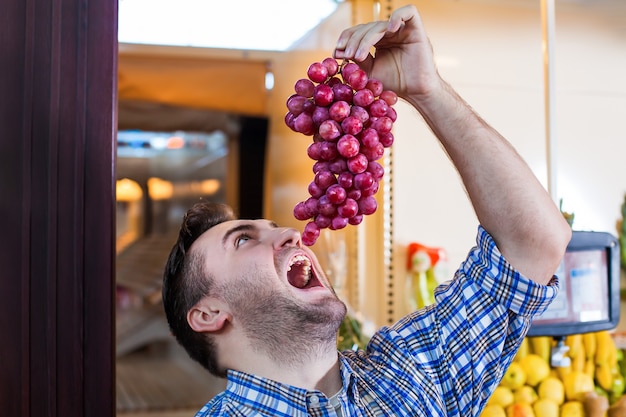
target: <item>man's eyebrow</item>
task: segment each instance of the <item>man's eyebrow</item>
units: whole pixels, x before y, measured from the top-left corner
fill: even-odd
[[[226,243],[232,234],[242,231],[249,231],[255,229],[255,227],[251,224],[240,224],[226,231],[222,239],[222,245],[226,247]]]
[[[222,245],[226,247],[226,243],[232,234],[237,233],[243,231],[250,231],[258,229],[254,224],[245,223],[247,224],[241,224],[234,227],[226,231],[222,239]],[[269,224],[271,228],[276,228],[279,226],[274,222],[270,221]]]

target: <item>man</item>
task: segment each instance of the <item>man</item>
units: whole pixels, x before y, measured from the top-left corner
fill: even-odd
[[[343,31],[337,43],[334,58],[355,60],[370,76],[380,79],[387,89],[393,90],[422,114],[459,172],[480,222],[477,244],[451,280],[436,290],[436,304],[407,316],[392,326],[383,328],[373,336],[366,351],[336,352],[336,333],[347,309],[334,293],[313,253],[301,243],[300,234],[295,229],[281,228],[266,220],[237,220],[228,207],[209,204],[198,205],[189,210],[167,264],[164,280],[164,303],[171,330],[190,355],[214,374],[228,377],[228,387],[199,411],[198,416],[230,415],[297,416],[315,415],[324,416],[477,416],[510,363],[534,316],[544,310],[556,294],[557,284],[554,274],[570,239],[570,228],[537,179],[509,143],[487,124],[440,78],[435,66],[431,46],[414,5],[395,10],[389,21],[359,25]],[[375,46],[375,58],[368,52]]]

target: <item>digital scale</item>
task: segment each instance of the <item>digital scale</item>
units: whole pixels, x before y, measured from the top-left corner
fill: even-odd
[[[544,313],[533,320],[528,336],[552,336],[558,342],[552,351],[552,366],[567,366],[569,358],[564,356],[568,349],[564,342],[567,335],[601,331],[616,328],[620,318],[620,263],[619,244],[617,238],[608,233],[587,231],[573,231],[571,240],[557,272],[561,288],[558,295]]]

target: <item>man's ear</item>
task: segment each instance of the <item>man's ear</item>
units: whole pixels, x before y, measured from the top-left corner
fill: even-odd
[[[231,314],[227,311],[226,306],[223,302],[213,298],[204,298],[188,311],[187,316],[187,320],[191,328],[197,332],[216,332],[221,330],[232,318]]]

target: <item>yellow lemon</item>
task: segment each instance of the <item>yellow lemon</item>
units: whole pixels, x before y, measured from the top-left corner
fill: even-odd
[[[579,401],[568,401],[561,406],[561,417],[585,417],[585,413],[583,404]]]
[[[514,402],[514,395],[511,389],[507,387],[502,386],[498,386],[494,391],[486,404],[491,405],[498,405],[505,408]]]
[[[526,384],[533,386],[536,386],[550,375],[551,371],[550,365],[540,356],[536,354],[529,354],[522,358],[519,362],[526,374]]]
[[[524,385],[526,380],[526,374],[523,368],[520,363],[516,362],[512,362],[506,371],[501,381],[500,385],[508,388],[514,390]]]
[[[538,396],[536,392],[532,386],[525,385],[514,391],[514,402],[521,403],[533,404],[537,400]]]
[[[503,407],[499,405],[494,404],[490,405],[488,404],[483,410],[480,415],[480,417],[506,417],[506,414]]]
[[[533,405],[533,409],[535,413],[536,417],[559,417],[559,404],[549,399],[543,398],[545,399],[538,399]]]
[[[551,376],[542,381],[539,385],[537,391],[539,399],[549,399],[555,402],[560,405],[564,402],[565,396],[565,391],[563,383],[560,379]]]

